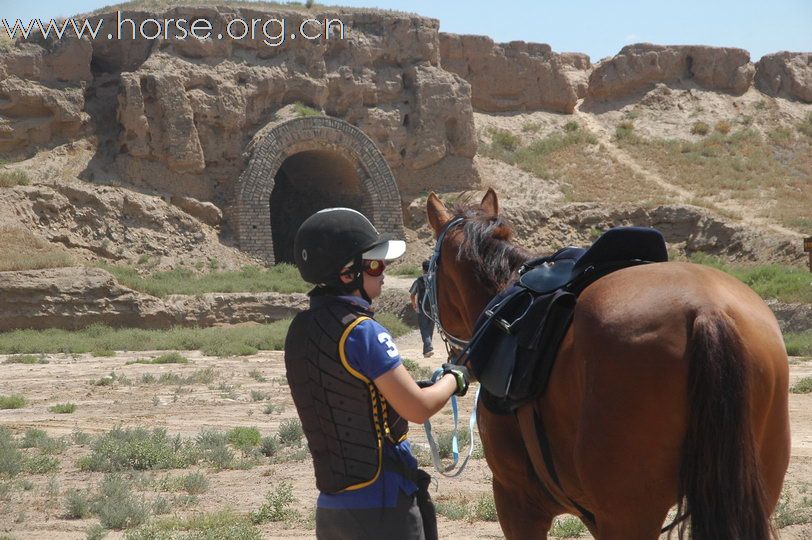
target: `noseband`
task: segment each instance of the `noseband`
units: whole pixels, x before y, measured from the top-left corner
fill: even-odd
[[[456,217],[445,225],[438,237],[433,254],[429,262],[429,266],[426,277],[427,296],[430,303],[428,312],[431,318],[434,322],[440,335],[444,342],[449,353],[462,350],[468,345],[469,341],[454,336],[444,328],[440,320],[437,287],[437,271],[440,261],[442,244],[448,232],[455,226],[463,222],[464,217]]]

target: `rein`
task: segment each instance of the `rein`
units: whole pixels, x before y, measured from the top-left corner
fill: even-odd
[[[458,364],[467,352],[470,340],[464,340],[453,335],[444,328],[440,320],[437,290],[437,269],[439,265],[442,244],[447,234],[451,228],[463,222],[464,218],[460,216],[453,219],[447,223],[439,235],[426,274],[426,294],[422,300],[424,304],[428,297],[429,309],[422,305],[424,313],[428,313],[435,324],[442,339],[452,363]],[[442,465],[438,446],[433,435],[430,421],[427,419],[424,425],[434,467],[441,474],[448,477],[454,477],[461,474],[473,453],[474,445],[474,428],[476,424],[476,411],[480,388],[477,388],[468,425],[469,439],[468,453],[460,464],[458,434],[459,418],[457,400],[456,396],[452,395],[450,401],[452,410],[453,426],[451,442],[452,446],[452,463],[446,466]],[[442,368],[437,368],[432,377],[433,383],[441,377],[443,373]]]

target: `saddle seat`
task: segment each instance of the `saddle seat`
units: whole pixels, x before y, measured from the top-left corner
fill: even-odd
[[[481,384],[483,402],[493,412],[507,414],[544,392],[562,339],[571,323],[578,297],[583,290],[600,278],[619,269],[641,264],[667,261],[667,250],[662,235],[656,229],[635,227],[619,227],[608,230],[587,249],[574,247],[563,248],[551,256],[534,259],[524,264],[519,271],[519,279],[492,299],[476,323],[473,337],[456,362],[467,363]]]

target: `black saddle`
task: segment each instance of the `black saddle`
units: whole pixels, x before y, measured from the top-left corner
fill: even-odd
[[[561,342],[571,322],[578,296],[584,289],[602,277],[619,269],[645,263],[667,261],[667,250],[662,235],[655,229],[632,227],[621,227],[608,230],[589,249],[567,247],[550,256],[531,260],[520,268],[518,281],[505,289],[490,302],[477,322],[472,340],[458,361],[467,362],[483,388],[483,402],[492,412],[507,413],[544,392]]]

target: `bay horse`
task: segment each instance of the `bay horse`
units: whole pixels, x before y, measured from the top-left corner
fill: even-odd
[[[657,539],[671,507],[678,505],[679,538],[689,535],[696,540],[760,540],[776,536],[769,518],[778,501],[790,454],[788,399],[788,358],[776,318],[761,298],[740,281],[716,269],[691,263],[667,262],[639,265],[616,271],[589,285],[579,297],[572,322],[559,349],[546,392],[508,415],[494,414],[480,403],[476,413],[486,459],[493,474],[492,485],[500,524],[507,539],[546,538],[554,517],[566,512],[580,517],[599,540]],[[474,324],[489,300],[516,277],[516,271],[531,255],[511,242],[511,226],[498,212],[497,194],[490,188],[479,205],[457,206],[449,210],[432,191],[427,200],[427,216],[436,238],[442,238],[436,272],[436,290],[440,328],[461,342],[471,337]],[[544,437],[538,437],[536,418],[544,425]],[[547,443],[549,460],[545,462],[542,445]],[[456,217],[463,219],[441,234]]]

